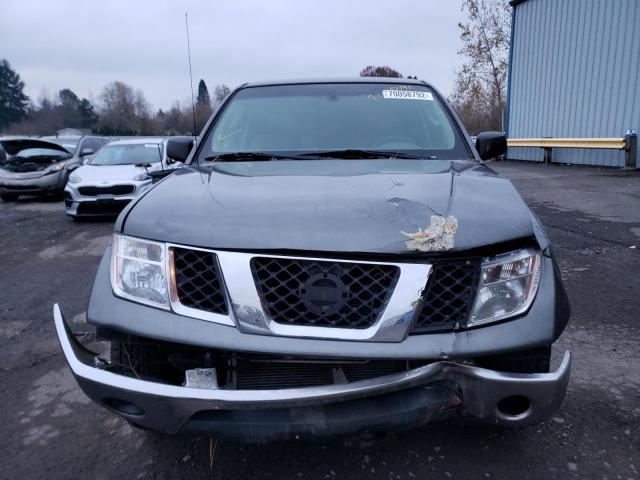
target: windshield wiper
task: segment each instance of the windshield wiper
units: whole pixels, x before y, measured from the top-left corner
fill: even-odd
[[[301,155],[308,158],[325,158],[348,159],[387,159],[394,158],[405,159],[436,158],[432,156],[423,156],[391,151],[357,149],[356,149],[343,149],[345,150],[311,151]]]
[[[251,152],[234,152],[232,153],[223,153],[205,157],[205,161],[221,161],[225,162],[244,161],[263,161],[286,160],[308,160],[309,158],[305,156],[284,154],[285,153]]]

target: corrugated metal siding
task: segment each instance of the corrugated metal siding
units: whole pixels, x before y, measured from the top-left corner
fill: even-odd
[[[555,137],[622,137],[629,128],[640,130],[640,86],[638,81],[640,74],[640,0],[529,0],[516,6],[510,84],[509,134],[510,138]],[[574,163],[605,166],[624,166],[624,151],[553,149],[553,162]],[[542,148],[510,148],[509,158],[527,160],[542,160]]]

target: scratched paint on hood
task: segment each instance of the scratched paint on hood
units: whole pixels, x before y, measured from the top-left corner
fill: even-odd
[[[404,235],[409,238],[405,243],[408,250],[415,250],[423,252],[446,251],[454,248],[454,241],[458,226],[458,222],[457,218],[451,215],[445,217],[438,215],[432,215],[430,224],[424,229],[420,229],[414,233],[400,232]]]
[[[406,160],[326,160],[315,162],[283,161],[274,162],[223,162],[211,168],[183,168],[159,183],[135,202],[116,230],[132,236],[206,248],[255,251],[274,250],[384,254],[407,255],[456,252],[533,236],[531,213],[511,183],[486,167],[472,161]],[[405,242],[412,238],[400,232],[418,232],[431,224],[431,215],[440,215],[445,221],[450,214],[457,220],[454,247],[452,239],[436,242],[447,252],[410,250]],[[433,248],[430,241],[416,243],[416,247]]]

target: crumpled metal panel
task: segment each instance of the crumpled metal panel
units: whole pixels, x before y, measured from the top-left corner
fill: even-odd
[[[222,163],[207,169],[184,168],[160,183],[143,197],[124,215],[122,233],[143,238],[214,249],[245,250],[273,250],[397,254],[413,255],[458,251],[534,236],[529,209],[509,181],[476,161],[412,160],[342,160]],[[406,236],[439,228],[443,233],[433,242],[421,242]]]

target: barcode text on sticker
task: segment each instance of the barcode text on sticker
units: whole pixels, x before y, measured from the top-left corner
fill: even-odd
[[[388,99],[402,99],[423,100],[433,101],[433,96],[431,92],[420,91],[402,90],[382,90],[383,98]]]

